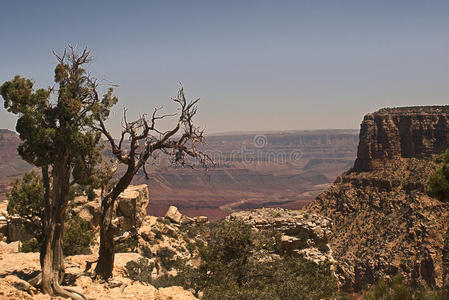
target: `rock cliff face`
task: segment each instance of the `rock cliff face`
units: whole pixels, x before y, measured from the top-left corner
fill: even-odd
[[[387,160],[399,158],[430,158],[432,155],[441,153],[449,147],[449,106],[432,106],[430,107],[420,107],[386,108],[365,116],[361,126],[357,158],[354,167],[354,171],[368,171],[376,168],[376,166],[381,165]]]
[[[449,206],[429,197],[426,192],[428,176],[438,167],[434,162],[434,157],[449,147],[449,106],[439,107],[414,107],[382,109],[372,114],[366,115],[361,125],[357,159],[352,169],[338,177],[334,184],[327,190],[318,196],[309,209],[333,219],[333,234],[329,244],[338,263],[337,273],[344,287],[349,290],[358,290],[384,277],[392,276],[399,272],[403,274],[415,285],[442,285],[442,252],[444,236],[449,222]]]

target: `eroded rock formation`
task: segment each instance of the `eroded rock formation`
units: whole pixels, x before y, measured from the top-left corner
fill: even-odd
[[[339,177],[330,188],[318,196],[309,209],[333,219],[333,233],[330,244],[338,264],[337,272],[345,288],[349,290],[358,290],[382,278],[392,276],[399,272],[416,285],[442,286],[442,252],[444,236],[449,220],[449,206],[427,195],[427,178],[437,167],[434,161],[435,157],[449,147],[449,106],[439,107],[417,107],[382,109],[375,113],[366,115],[361,125],[357,159],[353,168]]]
[[[370,114],[365,115],[364,119],[361,125],[357,158],[354,167],[354,171],[367,171],[375,169],[382,166],[385,161],[400,158],[422,158],[427,159],[432,157],[432,155],[441,153],[449,147],[449,106],[434,106],[430,107],[418,107],[386,108]]]
[[[228,218],[238,218],[251,225],[258,230],[268,230],[273,229],[281,233],[281,249],[284,254],[295,255],[300,255],[316,263],[327,261],[334,263],[334,259],[331,251],[328,246],[328,241],[331,236],[332,223],[330,219],[315,214],[311,214],[300,210],[291,210],[280,208],[263,208],[249,211],[242,211],[231,214]]]

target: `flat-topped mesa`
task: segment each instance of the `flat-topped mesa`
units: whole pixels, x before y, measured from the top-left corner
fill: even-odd
[[[386,160],[402,158],[428,158],[435,154],[439,154],[449,148],[449,105],[447,106],[423,106],[391,108],[385,108],[381,109],[376,112],[365,115],[364,119],[361,125],[357,157],[352,171],[367,171],[375,169]]]

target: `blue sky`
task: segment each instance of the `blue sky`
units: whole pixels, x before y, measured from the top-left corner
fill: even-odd
[[[386,106],[447,104],[449,99],[449,1],[314,1],[1,1],[0,6],[0,83],[8,80],[17,74],[32,78],[38,87],[51,85],[53,69],[56,61],[51,52],[61,50],[69,43],[82,47],[87,46],[93,50],[95,59],[88,69],[95,77],[119,84],[116,93],[121,99],[109,124],[118,132],[122,108],[127,107],[132,118],[140,112],[151,112],[155,106],[163,106],[168,112],[175,109],[168,99],[176,94],[179,80],[185,84],[187,96],[201,98],[197,123],[211,133],[232,131],[279,130],[335,128],[357,128],[364,114]],[[0,128],[15,128],[15,117],[0,108]]]

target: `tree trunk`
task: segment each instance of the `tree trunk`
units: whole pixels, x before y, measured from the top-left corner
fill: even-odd
[[[53,177],[52,194],[51,199],[46,197],[46,212],[45,217],[44,240],[43,246],[41,250],[41,265],[42,271],[41,286],[43,292],[52,296],[59,296],[68,297],[78,300],[82,300],[86,298],[70,288],[63,288],[59,285],[62,283],[65,271],[64,264],[64,259],[62,249],[63,231],[64,227],[65,215],[68,200],[70,173],[71,175],[70,165],[66,158],[68,156],[62,156],[53,167],[52,173]],[[44,179],[44,185],[48,185],[48,176]],[[45,173],[43,169],[43,176],[48,175],[48,169]]]
[[[114,205],[117,198],[129,185],[136,171],[135,170],[134,166],[128,168],[127,172],[122,176],[110,193],[108,193],[102,201],[102,220],[100,224],[100,245],[98,262],[95,271],[96,275],[105,280],[109,279],[112,275],[115,255],[114,237],[115,229],[112,223],[112,219],[114,214]]]
[[[114,235],[115,229],[112,224],[113,212],[114,203],[107,203],[109,204],[103,207],[102,220],[100,227],[100,242],[99,257],[97,265],[95,271],[96,275],[106,280],[112,276],[115,254],[114,256]]]
[[[56,295],[55,286],[62,282],[64,273],[64,267],[62,249],[62,235],[64,222],[65,210],[67,205],[69,188],[70,170],[66,159],[59,159],[53,167],[52,173],[53,177],[52,196],[48,203],[46,215],[43,252],[41,255],[43,257],[42,272],[42,286],[43,292],[52,295]]]

